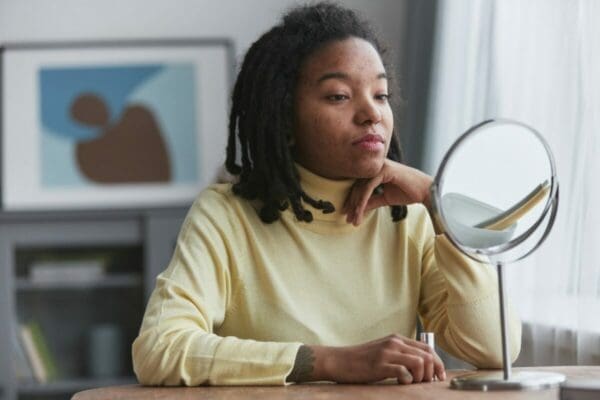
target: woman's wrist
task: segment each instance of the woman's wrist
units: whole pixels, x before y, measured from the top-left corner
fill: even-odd
[[[331,346],[310,346],[313,351],[314,357],[314,364],[313,381],[336,381],[335,376],[337,354],[339,349]]]
[[[335,381],[335,362],[337,351],[335,347],[319,346],[312,346],[302,345],[298,351],[292,371],[285,381],[298,383],[316,381]]]

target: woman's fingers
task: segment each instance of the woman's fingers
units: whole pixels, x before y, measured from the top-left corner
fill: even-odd
[[[374,190],[382,183],[383,177],[381,174],[376,177],[365,182],[364,187],[362,187],[359,193],[359,197],[357,207],[357,225],[361,223],[364,215],[365,208],[369,199],[373,196]]]
[[[398,352],[388,358],[388,362],[397,365],[403,365],[409,370],[413,378],[411,382],[418,383],[424,381],[428,382],[433,380],[433,367],[432,358],[426,354],[419,354],[413,351],[407,352],[405,348],[402,352]]]
[[[389,205],[384,195],[382,194],[373,194],[369,199],[363,211],[363,214],[373,209],[380,207],[387,206]]]
[[[381,197],[375,201],[380,202],[384,199],[379,195],[373,195],[374,190],[380,185],[383,179],[383,176],[379,175],[371,179],[358,181],[357,181],[353,187],[349,196],[345,203],[343,211],[347,214],[346,221],[355,225],[359,225],[362,221],[364,217],[364,213],[370,200],[374,197]]]
[[[432,358],[433,374],[440,380],[445,380],[446,377],[445,368],[442,361],[435,351],[428,345],[422,342],[415,340],[406,338],[405,341],[406,344],[414,347],[419,349],[423,352],[429,354]]]
[[[413,377],[409,370],[403,365],[393,364],[389,364],[385,367],[386,369],[385,374],[390,377],[396,377],[398,383],[403,384],[411,384],[413,381]]]
[[[409,370],[413,378],[412,381],[416,383],[425,381],[426,382],[433,381],[436,375],[440,381],[445,379],[445,370],[443,364],[435,352],[427,346],[421,347],[422,343],[406,339],[401,343],[397,343],[393,351],[387,352],[385,358],[387,363],[406,366]]]
[[[425,361],[420,357],[416,355],[404,353],[399,358],[399,360],[402,364],[409,369],[413,378],[413,382],[417,383],[422,382],[424,377],[425,371]]]

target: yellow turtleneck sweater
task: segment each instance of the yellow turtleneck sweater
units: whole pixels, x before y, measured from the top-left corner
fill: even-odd
[[[435,236],[427,211],[422,205],[409,205],[407,218],[399,223],[393,223],[388,206],[368,212],[361,226],[348,225],[342,213],[325,214],[313,209],[314,222],[298,222],[290,209],[283,212],[280,220],[268,225],[261,221],[251,203],[234,195],[230,185],[213,185],[202,192],[192,207],[182,227],[173,257],[167,269],[157,277],[156,286],[148,304],[139,335],[133,345],[134,370],[141,384],[162,385],[261,385],[283,385],[294,364],[296,354],[301,344],[341,346],[360,344],[394,333],[415,337],[417,316],[421,317],[425,330],[436,332],[436,343],[450,353],[479,367],[501,367],[501,349],[496,275],[491,267],[473,262],[459,253],[444,236]],[[299,167],[303,189],[314,198],[331,201],[339,211],[353,182],[327,180]],[[520,321],[509,312],[509,337],[513,361],[520,350]]]

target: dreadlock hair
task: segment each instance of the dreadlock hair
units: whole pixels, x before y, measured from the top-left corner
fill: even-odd
[[[301,66],[305,59],[315,51],[328,43],[354,37],[369,41],[378,52],[387,70],[388,66],[384,58],[385,50],[367,23],[350,10],[328,2],[298,7],[287,13],[280,23],[264,34],[252,44],[245,56],[233,90],[229,124],[226,164],[227,171],[238,177],[232,191],[237,195],[250,200],[258,199],[261,204],[259,215],[263,223],[275,222],[280,216],[280,212],[290,207],[299,221],[311,222],[314,215],[304,207],[303,202],[325,213],[335,212],[331,202],[311,198],[301,187],[289,142],[293,138],[294,94]],[[387,158],[402,162],[402,153],[399,140],[394,130]],[[407,216],[407,206],[391,206],[392,221],[400,221]],[[238,141],[241,165],[237,165]]]

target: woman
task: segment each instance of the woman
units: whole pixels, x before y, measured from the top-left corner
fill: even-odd
[[[360,383],[395,378],[402,384],[445,378],[444,366],[433,350],[414,340],[417,318],[421,319],[425,329],[437,333],[437,344],[456,356],[481,367],[499,367],[501,362],[496,283],[493,271],[464,257],[441,235],[436,235],[429,216],[429,175],[400,164],[400,150],[394,128],[383,49],[367,25],[350,10],[324,3],[295,9],[250,47],[240,70],[233,93],[226,166],[239,180],[233,185],[213,185],[202,192],[191,209],[181,231],[171,264],[158,278],[139,335],[133,346],[134,369],[141,383],[172,385],[282,384],[320,380]],[[509,325],[513,360],[520,348],[520,323],[512,315]]]

